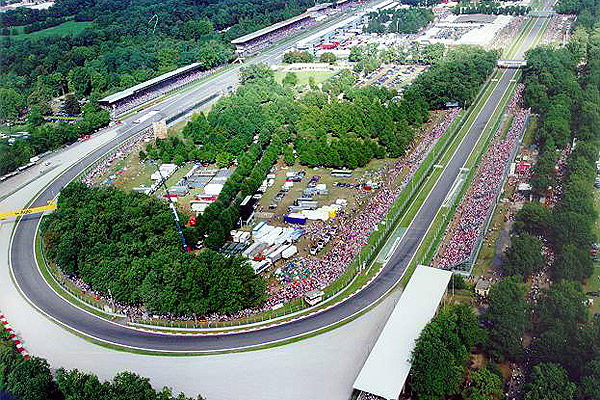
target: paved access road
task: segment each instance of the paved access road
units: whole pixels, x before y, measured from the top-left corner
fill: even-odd
[[[449,163],[400,242],[394,254],[377,279],[355,296],[330,309],[303,319],[278,326],[257,331],[213,336],[166,335],[137,331],[93,316],[75,307],[57,295],[48,287],[36,266],[34,252],[34,239],[40,216],[29,216],[22,218],[16,227],[10,249],[11,263],[17,283],[28,299],[46,314],[77,331],[98,339],[122,345],[155,350],[174,351],[206,351],[238,348],[282,340],[316,330],[345,319],[375,302],[400,279],[409,261],[454,182],[460,168],[464,164],[517,70],[506,70]],[[33,203],[33,206],[43,205],[57,194],[61,188],[88,165],[114,145],[114,142],[95,151],[84,158],[42,191]],[[516,58],[521,58],[524,52],[535,40],[543,25],[544,19],[539,17]],[[123,139],[136,133],[136,129],[124,127],[121,135]],[[216,78],[224,81],[211,81],[209,85],[226,84],[227,78]],[[177,101],[165,106],[167,111],[178,107]]]

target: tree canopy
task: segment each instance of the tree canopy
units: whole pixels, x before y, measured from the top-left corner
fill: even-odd
[[[44,241],[48,258],[58,264],[65,274],[81,278],[95,290],[112,295],[117,301],[142,305],[152,312],[201,316],[212,312],[233,313],[245,308],[259,306],[264,299],[265,285],[261,277],[255,274],[247,261],[240,258],[228,258],[210,250],[203,251],[196,255],[184,253],[167,204],[151,197],[131,192],[126,193],[110,187],[91,187],[78,183],[72,183],[61,191],[56,211],[44,219],[42,226]]]
[[[520,360],[523,354],[522,338],[529,324],[528,315],[528,308],[525,298],[525,287],[520,276],[505,278],[492,286],[489,293],[489,308],[486,318],[489,324],[489,342],[488,342],[490,353],[496,358],[501,359],[505,357],[510,360]]]
[[[570,382],[565,370],[556,364],[539,364],[534,366],[531,375],[531,381],[526,385],[524,395],[524,400],[576,400],[576,385]]]
[[[12,343],[5,340],[0,346],[0,396],[4,397],[6,393],[20,400],[195,400],[187,397],[182,392],[178,395],[173,395],[171,390],[166,387],[159,391],[152,388],[149,379],[130,372],[123,372],[116,375],[111,381],[101,382],[96,375],[81,372],[76,369],[68,371],[60,367],[56,372],[55,377],[51,374],[48,362],[44,359],[37,357],[25,359],[14,349]],[[202,400],[202,396],[197,396],[196,400]]]
[[[434,13],[428,8],[417,8],[404,9],[402,8],[381,10],[369,14],[369,22],[366,28],[366,32],[373,33],[416,33],[434,20]]]
[[[482,340],[483,334],[471,307],[464,305],[458,305],[440,311],[436,317],[425,327],[417,341],[412,355],[411,384],[412,389],[419,399],[428,400],[434,400],[459,393],[466,369],[466,365],[469,353],[473,347]],[[482,377],[478,390],[484,386],[483,381],[488,377]]]
[[[522,234],[512,237],[510,247],[507,249],[505,257],[506,259],[503,268],[506,275],[516,275],[529,276],[543,266],[544,261],[541,248],[542,244],[539,238],[523,232]]]

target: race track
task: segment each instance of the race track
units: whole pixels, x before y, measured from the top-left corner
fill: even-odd
[[[37,268],[34,252],[35,237],[40,215],[32,215],[22,218],[16,225],[10,249],[10,262],[17,284],[26,297],[42,311],[61,323],[91,337],[122,345],[154,350],[190,352],[232,349],[278,341],[317,330],[345,319],[372,304],[397,283],[424,235],[451,188],[461,168],[466,161],[517,70],[505,70],[492,93],[410,226],[400,241],[393,255],[378,277],[361,292],[337,306],[305,318],[278,326],[251,332],[216,335],[166,335],[138,331],[94,316],[77,308],[57,295],[46,283]],[[176,96],[150,109],[159,110],[165,116],[175,115],[190,104],[236,82],[238,69],[233,69],[184,94]],[[53,199],[63,186],[118,142],[114,141],[90,153],[42,190],[31,206],[45,205],[47,201]],[[534,42],[544,23],[544,18],[537,18],[534,27],[524,42],[516,58],[521,59],[525,50]],[[139,114],[127,120],[117,141],[124,140],[134,135],[150,122],[136,126],[130,122],[143,114]],[[264,56],[265,63],[279,56],[287,48],[281,48],[276,54]]]

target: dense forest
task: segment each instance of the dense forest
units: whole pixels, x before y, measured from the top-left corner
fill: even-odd
[[[437,62],[427,71],[416,78],[414,82],[407,90],[407,95],[414,95],[423,98],[432,108],[437,109],[445,107],[446,103],[457,103],[464,107],[469,106],[475,98],[480,87],[495,67],[499,54],[495,51],[486,51],[466,46],[460,46],[448,53],[445,58]]]
[[[448,101],[468,105],[472,102],[480,86],[493,69],[498,54],[472,47],[459,47],[418,77],[399,102],[391,101],[398,93],[382,88],[369,87],[355,88],[356,75],[346,70],[324,82],[322,86],[312,85],[310,90],[298,96],[292,88],[275,82],[272,71],[264,66],[255,66],[245,69],[242,77],[243,85],[233,94],[219,100],[208,114],[199,113],[183,128],[183,135],[189,140],[167,139],[148,146],[142,156],[167,162],[198,161],[215,162],[221,154],[221,159],[234,159],[244,153],[255,139],[264,148],[274,135],[284,143],[293,143],[298,152],[300,163],[311,167],[316,166],[357,168],[364,165],[374,157],[399,157],[412,139],[412,129],[427,120],[429,109],[444,108]]]
[[[82,372],[77,370],[67,370],[60,368],[53,372],[45,359],[34,357],[26,360],[17,350],[14,343],[9,337],[9,332],[0,327],[0,398],[4,399],[6,394],[10,395],[9,399],[22,400],[194,400],[182,394],[173,395],[170,389],[165,387],[158,392],[152,388],[148,379],[129,372],[123,372],[115,376],[111,381],[101,382],[96,375]],[[202,396],[197,396],[196,400],[201,400]]]
[[[598,241],[595,226],[598,216],[594,203],[596,164],[600,150],[598,127],[600,123],[600,36],[585,19],[579,20],[569,43],[563,48],[545,47],[535,48],[527,53],[527,66],[524,72],[525,93],[523,101],[539,115],[536,143],[540,149],[539,162],[534,166],[532,181],[534,200],[526,203],[516,216],[510,244],[504,255],[503,278],[491,287],[488,298],[489,306],[481,318],[481,326],[485,327],[485,335],[476,334],[478,329],[456,330],[456,321],[462,315],[452,309],[440,313],[423,332],[413,355],[414,362],[412,388],[419,399],[432,399],[460,395],[467,400],[504,398],[504,378],[497,363],[513,362],[524,366],[525,381],[519,395],[526,400],[592,400],[600,398],[600,321],[597,314],[591,318],[582,284],[593,274],[592,245]],[[540,288],[537,301],[531,301],[528,277],[536,275],[547,261],[549,265],[550,286]],[[486,367],[467,372],[468,360],[464,355],[474,351],[485,354],[489,360]],[[597,4],[561,1],[558,8],[573,7],[574,11],[596,15]],[[558,199],[552,207],[544,206],[537,200],[545,196]],[[562,172],[555,169],[560,153],[568,155]],[[551,192],[561,186],[563,191],[557,195]],[[542,251],[542,245],[549,246],[551,251]]]
[[[233,313],[245,308],[259,306],[264,299],[265,285],[261,277],[255,274],[247,261],[240,258],[228,258],[210,250],[203,251],[196,255],[183,252],[170,210],[166,203],[154,198],[132,192],[127,193],[113,188],[90,187],[80,183],[73,183],[62,189],[58,202],[58,209],[43,220],[42,229],[46,253],[49,260],[57,263],[65,274],[81,278],[95,290],[110,294],[119,302],[143,305],[151,312],[201,316],[212,312]],[[186,232],[189,241],[194,234]]]
[[[24,131],[28,132],[29,137],[21,137],[16,139],[14,144],[10,145],[7,140],[0,140],[0,176],[12,171],[29,162],[31,157],[49,150],[55,150],[66,144],[73,143],[83,135],[92,133],[97,129],[105,126],[111,121],[108,112],[98,110],[94,104],[89,104],[83,108],[80,120],[75,123],[58,122],[45,124],[42,113],[38,107],[34,107],[28,115],[27,122],[23,127]]]
[[[0,14],[0,66],[0,122],[12,122],[29,110],[28,124],[20,130],[29,132],[33,139],[20,138],[12,147],[4,140],[0,141],[0,176],[5,174],[28,162],[31,156],[74,142],[82,134],[88,134],[109,123],[109,115],[96,109],[95,101],[106,94],[126,88],[192,62],[200,62],[207,70],[230,61],[234,55],[229,43],[231,39],[300,13],[314,4],[308,0],[289,2],[281,0],[260,1],[222,0],[217,1],[175,0],[164,1],[144,0],[117,1],[113,0],[57,0],[54,6],[46,10],[20,8]],[[80,99],[91,99],[91,105],[78,124],[44,124],[42,117],[48,113],[50,99],[72,92]],[[26,35],[5,35],[12,33],[16,26],[23,26],[26,33],[56,25],[65,20],[78,22],[89,21],[91,25],[77,34],[63,35],[47,35],[32,39]]]
[[[554,8],[558,13],[571,14],[577,14],[577,26],[584,27],[590,30],[598,23],[598,18],[600,15],[600,1],[596,0],[559,0]]]
[[[299,0],[292,2],[280,0],[259,1],[235,0],[202,1],[190,0],[131,0],[127,1],[107,0],[57,0],[54,6],[47,10],[40,10],[20,8],[0,14],[0,29],[18,26],[30,27],[34,24],[51,24],[56,20],[68,18],[77,21],[93,21],[92,25],[78,34],[47,36],[32,39],[24,35],[0,37],[0,89],[12,90],[11,95],[18,94],[20,108],[39,106],[51,98],[74,90],[79,97],[104,94],[128,87],[192,62],[199,62],[209,69],[231,60],[233,53],[229,43],[231,39],[300,13],[315,3],[311,0]]]
[[[377,12],[369,14],[369,22],[365,32],[374,33],[416,33],[433,21],[434,15],[430,9],[426,8],[411,8],[409,9],[394,9],[380,10]]]

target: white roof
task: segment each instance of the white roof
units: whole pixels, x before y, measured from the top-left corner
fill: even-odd
[[[210,183],[206,185],[205,184],[204,191],[207,195],[212,195],[216,196],[219,195],[223,188],[223,184],[211,183]]]
[[[518,191],[528,191],[532,190],[532,186],[530,184],[523,182],[518,184]]]
[[[111,104],[118,101],[122,100],[132,95],[138,91],[142,90],[151,86],[157,83],[176,76],[186,72],[195,68],[201,65],[200,63],[194,63],[184,66],[172,71],[161,75],[124,90],[120,92],[115,93],[104,98],[99,101],[102,103],[107,103]]]
[[[434,316],[452,275],[450,271],[433,268],[419,265],[415,270],[399,301],[396,305],[376,343],[354,383],[354,388],[366,392],[388,399],[398,399],[411,368],[410,358],[415,345],[415,341],[419,336],[421,332]]]
[[[191,206],[192,211],[196,212],[200,212],[203,213],[209,205],[210,204],[202,203],[192,203]]]
[[[242,44],[260,37],[270,33],[294,23],[309,17],[311,15],[304,13],[297,16],[274,24],[267,27],[254,32],[235,39],[230,42],[233,44]]]

